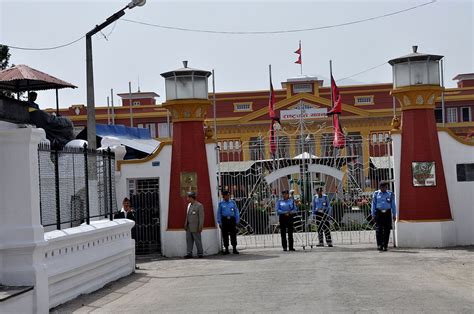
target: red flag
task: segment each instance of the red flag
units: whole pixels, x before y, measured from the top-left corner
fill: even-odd
[[[294,63],[298,64],[302,64],[302,55],[301,44],[301,40],[299,43],[299,47],[294,53],[298,54],[298,59]]]
[[[342,127],[339,121],[339,115],[334,113],[333,118],[333,123],[334,131],[333,144],[332,142],[333,147],[338,148],[343,148],[345,145],[345,136],[343,132]]]
[[[269,106],[269,117],[271,118],[270,131],[269,142],[270,140],[270,150],[272,155],[275,155],[276,149],[276,143],[274,125],[278,120],[275,113],[274,106],[275,102],[276,102],[275,98],[275,94],[272,83],[271,76],[270,74],[270,85]]]
[[[272,120],[276,117],[274,109],[274,105],[276,101],[275,100],[275,94],[272,83],[271,78],[270,81],[270,87],[269,104],[269,116]]]
[[[331,76],[331,80],[332,98],[332,106],[331,110],[327,113],[328,115],[337,114],[341,114],[342,112],[342,98],[340,94],[339,90],[332,75]]]

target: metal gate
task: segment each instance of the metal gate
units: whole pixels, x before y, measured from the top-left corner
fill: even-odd
[[[131,205],[134,209],[136,213],[136,224],[132,232],[132,236],[134,237],[136,244],[136,254],[161,254],[160,221],[160,215],[159,178],[149,178],[147,179],[129,179],[128,183]]]
[[[331,201],[333,212],[330,222],[333,243],[340,244],[371,243],[375,242],[375,224],[370,214],[372,195],[381,180],[387,180],[393,183],[393,159],[391,149],[391,141],[388,135],[364,138],[357,134],[348,134],[344,148],[336,149],[332,146],[332,129],[322,128],[315,132],[302,134],[298,131],[293,134],[282,132],[277,136],[277,147],[275,158],[270,158],[268,137],[262,136],[250,138],[249,142],[240,142],[233,140],[219,140],[219,161],[218,168],[221,189],[229,190],[241,213],[241,221],[239,227],[239,245],[243,247],[277,247],[281,245],[278,217],[275,211],[275,203],[280,196],[282,190],[290,190],[298,208],[298,213],[294,219],[295,232],[294,237],[296,247],[312,247],[319,243],[316,223],[311,216],[311,204],[316,187],[322,186]]]

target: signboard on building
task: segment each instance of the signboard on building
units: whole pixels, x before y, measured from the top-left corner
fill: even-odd
[[[306,120],[311,119],[315,119],[326,118],[327,116],[327,108],[314,108],[310,109],[306,109],[300,110],[301,109],[285,110],[281,110],[280,113],[280,120],[282,121],[299,120],[302,113],[302,118]]]
[[[436,186],[436,181],[435,162],[432,161],[428,162],[412,162],[413,185],[417,187],[424,186]]]

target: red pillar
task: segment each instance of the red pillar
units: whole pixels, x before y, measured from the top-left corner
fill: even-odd
[[[187,203],[186,192],[192,190],[196,192],[197,196],[197,200],[203,204],[205,215],[204,228],[215,228],[212,197],[210,185],[208,165],[205,142],[205,137],[203,121],[209,102],[202,100],[178,100],[165,102],[164,106],[170,110],[173,117],[173,136],[169,201],[168,218],[168,230],[184,229],[184,226]]]
[[[441,88],[434,86],[425,86],[421,87],[409,87],[392,91],[393,95],[398,99],[402,106],[402,123],[401,146],[400,177],[399,214],[399,220],[414,221],[437,221],[452,220],[447,190],[434,113],[434,101],[441,92]],[[413,162],[434,162],[435,170],[436,186],[415,186],[413,175]]]

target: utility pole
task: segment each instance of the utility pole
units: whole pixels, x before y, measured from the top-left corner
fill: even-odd
[[[94,89],[93,68],[92,45],[92,36],[99,32],[106,27],[116,21],[125,14],[126,8],[131,9],[137,6],[143,6],[146,2],[146,0],[132,0],[129,4],[108,18],[102,24],[98,25],[86,34],[86,64],[87,108],[87,132],[88,148],[95,149],[97,148],[96,141],[96,125],[95,108]]]

